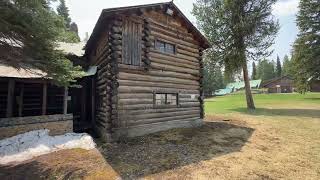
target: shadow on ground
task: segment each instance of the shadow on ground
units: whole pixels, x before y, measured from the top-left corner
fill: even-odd
[[[119,175],[124,179],[135,179],[147,175],[153,174],[187,165],[189,164],[211,159],[215,157],[234,152],[239,151],[249,139],[253,132],[253,129],[224,122],[207,122],[201,127],[197,128],[179,129],[175,129],[150,135],[129,139],[128,141],[115,144],[103,144],[99,146],[100,151],[104,156],[106,160]]]
[[[306,98],[304,98],[305,100],[316,101],[320,101],[320,98],[310,97]]]
[[[40,156],[26,161],[19,164],[15,164],[4,166],[0,166],[0,180],[11,180],[15,179],[22,180],[32,180],[63,179],[82,179],[86,177],[90,179],[95,179],[97,174],[104,179],[116,179],[118,175],[114,172],[112,168],[106,163],[102,155],[96,150],[91,150],[89,151],[81,149],[74,149],[70,150],[63,150]]]
[[[253,115],[276,116],[286,116],[303,117],[316,118],[320,118],[320,110],[318,109],[284,109],[258,108],[257,109],[253,111],[249,111],[245,108],[237,108],[235,109],[230,110],[232,111],[239,112],[247,114]]]
[[[134,179],[191,164],[214,158],[229,153],[240,151],[251,136],[254,130],[243,125],[233,124],[230,122],[205,122],[204,126],[196,128],[176,129],[130,139],[118,143],[106,144],[98,144],[99,151],[95,149],[89,151],[78,149],[68,150],[64,150],[41,156],[35,158],[16,165],[0,166],[0,180],[11,179],[112,179]]]

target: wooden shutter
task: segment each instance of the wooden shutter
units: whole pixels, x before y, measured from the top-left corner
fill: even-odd
[[[122,60],[123,64],[125,64],[139,66],[141,61],[141,53],[142,33],[142,24],[136,22],[129,19],[125,19],[124,21],[123,32],[123,42],[122,47],[123,45],[122,54]]]

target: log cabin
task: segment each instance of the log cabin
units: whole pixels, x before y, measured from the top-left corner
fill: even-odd
[[[104,140],[109,142],[128,137],[132,137],[174,128],[200,126],[204,117],[202,80],[203,76],[203,68],[202,55],[204,50],[209,47],[208,41],[172,2],[107,9],[103,10],[86,45],[80,43],[73,45],[62,43],[60,48],[73,63],[80,65],[86,70],[87,75],[79,80],[71,87],[61,87],[55,86],[50,78],[37,74],[33,74],[5,66],[0,66],[0,139],[28,131],[44,128],[48,129],[55,134],[61,134],[67,132],[93,132]],[[8,69],[13,73],[8,73]]]
[[[197,126],[201,125],[204,116],[202,80],[203,76],[203,66],[202,57],[203,51],[209,47],[208,41],[172,2],[106,9],[103,10],[85,47],[85,57],[90,65],[98,67],[95,83],[95,117],[93,125],[94,129],[103,140],[110,141],[124,137],[132,137],[173,128]]]
[[[268,93],[290,93],[294,92],[294,82],[292,78],[288,76],[284,75],[286,76],[283,76],[271,79],[264,82],[263,81],[262,87],[267,89]]]

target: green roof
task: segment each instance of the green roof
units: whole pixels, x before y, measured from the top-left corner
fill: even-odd
[[[227,84],[226,88],[232,89],[233,87],[236,90],[241,89],[245,87],[244,81],[238,81],[240,82],[236,82]],[[257,80],[251,80],[250,83],[250,87],[253,88],[259,88],[261,83],[261,79]]]

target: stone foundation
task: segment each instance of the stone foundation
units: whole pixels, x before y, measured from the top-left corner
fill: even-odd
[[[4,139],[5,138],[14,136],[18,134],[24,133],[29,131],[43,129],[49,129],[50,131],[50,135],[58,135],[63,134],[69,132],[73,132],[73,118],[72,114],[63,115],[59,114],[59,115],[34,116],[26,117],[2,118],[0,118],[0,139]]]

